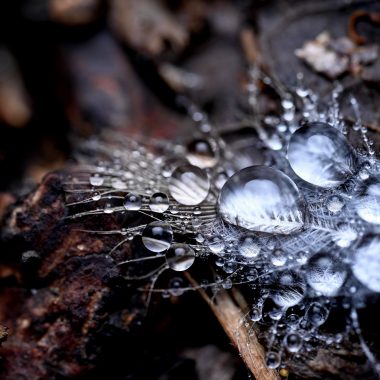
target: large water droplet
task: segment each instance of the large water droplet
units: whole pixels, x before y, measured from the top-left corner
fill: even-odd
[[[129,211],[136,211],[140,209],[142,205],[142,201],[140,196],[138,194],[130,193],[125,196],[123,204],[125,209]]]
[[[353,174],[355,167],[355,157],[352,149],[345,138],[343,134],[326,123],[314,122],[298,129],[292,136],[289,143],[287,154],[290,165],[296,174],[302,179],[314,185],[326,188],[330,188],[335,187],[343,183]]]
[[[357,279],[369,289],[375,292],[380,292],[380,237],[374,236],[368,236],[360,245],[356,250],[353,260],[352,269],[354,274]]]
[[[301,301],[304,296],[306,289],[306,284],[303,278],[298,274],[294,271],[289,270],[285,270],[274,274],[272,280],[273,289],[271,295],[272,299],[278,306],[287,308],[293,306],[297,304]]]
[[[193,250],[189,245],[180,243],[174,243],[168,250],[165,255],[169,267],[175,271],[185,271],[191,267],[195,260],[195,254]]]
[[[176,168],[169,179],[168,189],[172,197],[181,204],[191,206],[197,205],[204,201],[208,194],[210,186],[210,183],[206,172],[198,167],[190,165],[186,165]]]
[[[218,201],[219,213],[225,221],[234,225],[254,231],[283,234],[289,234],[301,229],[303,225],[303,211],[304,205],[297,187],[291,179],[278,170],[264,166],[253,166],[244,169],[236,173],[226,182],[221,191]]]
[[[169,224],[161,221],[155,221],[147,225],[143,231],[142,236],[142,241],[145,247],[149,250],[153,252],[162,252],[169,248],[173,238],[173,233],[172,229]]]
[[[366,222],[376,224],[380,224],[380,183],[375,182],[369,185],[366,190],[363,196],[360,197],[354,202],[357,213],[361,219],[365,220]]]
[[[306,281],[314,290],[326,296],[334,296],[344,283],[346,276],[346,272],[342,264],[333,256],[323,253],[319,253],[310,258],[306,267]]]
[[[168,210],[169,206],[169,200],[166,194],[164,193],[155,193],[150,197],[149,207],[153,212],[162,213]]]
[[[189,143],[187,147],[187,158],[189,162],[193,165],[201,168],[205,168],[212,167],[216,165],[217,161],[213,148],[209,141],[202,139],[196,139]]]

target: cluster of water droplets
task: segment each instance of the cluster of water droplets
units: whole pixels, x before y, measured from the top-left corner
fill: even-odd
[[[200,286],[214,289],[228,289],[235,285],[246,286],[253,294],[249,320],[271,327],[266,329],[267,365],[272,368],[283,368],[291,358],[311,353],[319,344],[340,346],[344,337],[341,332],[332,334],[321,331],[334,308],[344,307],[348,321],[363,300],[363,293],[380,292],[380,237],[380,165],[374,154],[373,146],[361,121],[358,105],[354,98],[349,99],[357,121],[351,126],[343,120],[339,110],[340,88],[334,91],[328,108],[321,111],[317,95],[299,85],[295,90],[295,95],[286,94],[281,101],[282,115],[267,117],[258,125],[256,120],[237,129],[219,130],[213,127],[205,114],[192,103],[187,104],[189,113],[198,127],[195,139],[184,144],[174,145],[160,141],[147,143],[128,140],[123,145],[89,140],[84,148],[96,153],[95,157],[103,159],[93,162],[83,155],[82,164],[73,169],[67,183],[67,197],[72,219],[112,214],[119,226],[115,229],[89,232],[120,237],[112,252],[122,249],[124,244],[136,238],[141,240],[145,256],[122,261],[118,265],[157,260],[157,266],[138,278],[150,278],[153,284],[163,271],[183,272],[191,269],[196,262],[212,262],[217,273],[217,279]],[[357,135],[357,140],[364,143],[364,148],[354,147],[348,138],[349,131]],[[251,82],[249,104],[255,108],[255,90]],[[358,324],[351,321],[352,330],[360,334]],[[177,295],[181,293],[177,284],[171,292]],[[272,127],[266,131],[262,124]]]

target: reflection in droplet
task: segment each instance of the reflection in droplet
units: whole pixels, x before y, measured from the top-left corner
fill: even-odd
[[[375,292],[380,292],[380,238],[376,236],[367,236],[364,240],[356,250],[354,257],[352,266],[352,270],[356,278],[364,285],[369,289]]]
[[[342,264],[334,257],[328,254],[323,253],[319,253],[310,258],[306,267],[306,281],[314,290],[326,296],[331,296],[336,294],[343,284],[347,274]]]
[[[189,245],[180,243],[175,243],[168,249],[165,255],[169,267],[175,271],[185,271],[191,267],[195,260],[195,254],[193,249]]]
[[[231,177],[222,188],[218,201],[219,212],[223,219],[228,223],[254,231],[284,234],[289,234],[299,230],[303,227],[303,202],[297,187],[291,179],[278,170],[264,166],[254,166],[244,169],[238,172]]]
[[[293,134],[290,140],[287,152],[288,159],[291,166],[295,173],[302,179],[314,185],[326,188],[330,188],[335,187],[345,182],[353,173],[355,169],[355,157],[352,149],[343,135],[339,131],[324,123],[319,122],[315,122],[300,128]]]
[[[173,238],[173,233],[172,229],[169,224],[161,221],[155,221],[147,225],[143,231],[142,236],[142,241],[145,247],[149,250],[153,252],[162,252],[169,248]]]
[[[210,183],[206,172],[198,167],[190,165],[186,165],[176,168],[169,179],[168,189],[172,197],[178,202],[183,205],[192,206],[197,205],[204,201],[209,193]]]

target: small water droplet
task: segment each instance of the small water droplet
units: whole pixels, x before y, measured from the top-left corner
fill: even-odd
[[[292,353],[298,352],[302,346],[302,339],[299,334],[295,333],[289,333],[285,338],[285,346],[288,351]]]
[[[347,274],[342,263],[340,263],[334,256],[324,253],[318,253],[310,258],[306,267],[306,281],[314,290],[325,296],[332,296],[336,294],[343,284]]]
[[[216,166],[217,160],[212,146],[208,140],[200,139],[196,139],[189,143],[187,147],[187,158],[190,163],[195,166],[202,168],[207,168]]]
[[[248,235],[241,238],[239,245],[239,253],[244,257],[248,259],[250,259],[254,258],[258,256],[261,250],[261,247],[259,242],[255,237],[251,236]]]
[[[280,363],[280,357],[278,353],[274,352],[268,352],[266,358],[266,363],[269,368],[275,369],[279,367]]]
[[[168,265],[172,270],[177,271],[185,271],[190,268],[193,264],[195,260],[195,254],[193,249],[189,245],[180,243],[172,244],[165,254]]]
[[[130,193],[125,196],[123,204],[124,208],[129,211],[136,211],[141,209],[142,205],[142,201],[140,195],[132,193]]]
[[[104,178],[100,176],[98,175],[100,174],[93,174],[89,179],[90,184],[97,187],[102,186],[104,182]]]
[[[363,241],[356,250],[353,260],[352,267],[353,272],[356,278],[364,285],[369,289],[375,292],[380,292],[380,254],[379,256],[380,248],[380,238],[376,236],[368,235]]]
[[[289,307],[297,305],[301,301],[305,294],[306,290],[306,284],[302,276],[294,271],[288,270],[284,270],[273,275],[272,278],[273,289],[271,293],[271,297],[276,304],[281,307]]]
[[[161,221],[155,221],[147,225],[143,231],[142,236],[142,241],[145,247],[149,250],[153,252],[162,252],[169,248],[173,238],[173,233],[172,229],[169,224]]]
[[[329,211],[334,214],[336,214],[340,212],[343,208],[345,205],[344,201],[342,197],[338,195],[332,195],[326,199],[326,206]]]
[[[284,251],[280,249],[275,249],[271,254],[271,262],[274,266],[278,266],[279,267],[285,265],[285,264],[287,261],[287,257]]]
[[[223,237],[217,236],[213,237],[207,242],[208,247],[212,253],[219,254],[224,250],[225,247],[225,244],[222,238]]]
[[[165,193],[157,192],[159,193],[155,193],[150,197],[149,206],[150,210],[154,212],[161,213],[162,213],[168,210],[169,206],[169,200],[166,194]]]
[[[198,167],[190,165],[186,165],[176,168],[169,179],[168,189],[172,197],[179,203],[183,205],[192,206],[198,205],[205,200],[209,192],[210,184],[207,173]]]
[[[310,305],[305,314],[306,320],[314,326],[318,327],[325,323],[328,317],[329,312],[328,309],[319,303],[315,302]]]

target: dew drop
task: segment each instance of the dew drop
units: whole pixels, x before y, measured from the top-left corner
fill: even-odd
[[[195,166],[202,168],[207,168],[216,166],[217,160],[214,151],[209,141],[202,139],[196,139],[189,143],[187,147],[187,158],[190,163]]]
[[[262,317],[262,311],[260,307],[256,307],[256,306],[252,308],[250,312],[250,319],[254,322],[260,321]]]
[[[170,268],[175,271],[185,271],[190,268],[193,264],[195,260],[195,254],[193,249],[189,245],[180,243],[172,244],[165,254],[167,263]]]
[[[376,292],[380,292],[380,254],[379,256],[380,248],[380,238],[375,236],[370,235],[367,236],[356,250],[353,260],[352,266],[352,270],[356,278],[365,286],[372,291]]]
[[[212,253],[218,254],[222,252],[224,250],[225,246],[224,240],[219,236],[214,236],[216,237],[212,237],[207,243],[208,247]]]
[[[252,236],[245,236],[241,238],[239,246],[239,253],[244,257],[248,259],[250,259],[254,258],[258,256],[261,250],[261,248],[260,244],[256,238]]]
[[[266,166],[253,166],[244,169],[236,173],[226,182],[221,191],[218,201],[218,206],[219,212],[223,219],[228,223],[254,231],[283,234],[289,234],[301,229],[303,225],[303,202],[297,187],[292,180],[280,171]]]
[[[328,317],[329,312],[328,309],[319,303],[315,302],[310,305],[305,314],[306,320],[314,326],[318,327],[325,323]]]
[[[279,267],[285,265],[285,264],[287,261],[287,257],[284,251],[280,249],[275,249],[271,254],[271,263],[275,266]]]
[[[100,176],[97,174],[93,175],[92,175],[89,179],[90,184],[97,187],[102,186],[104,182],[104,178]]]
[[[167,223],[160,221],[156,221],[148,224],[143,231],[142,236],[142,241],[145,247],[149,250],[153,252],[162,252],[169,248],[173,238],[173,232],[171,227]]]
[[[169,206],[169,200],[166,194],[165,193],[157,192],[159,193],[155,193],[150,197],[149,206],[150,210],[154,212],[161,213],[162,213],[168,210]]]
[[[299,274],[294,271],[289,270],[285,270],[274,274],[272,278],[272,283],[273,289],[271,295],[272,299],[278,306],[286,308],[297,305],[301,301],[305,294],[306,290],[306,284],[303,278]]]
[[[169,179],[168,189],[172,197],[178,202],[183,205],[192,206],[198,205],[205,200],[209,192],[210,184],[207,173],[198,167],[190,165],[186,165],[176,168]]]
[[[293,333],[289,333],[285,338],[285,346],[287,350],[291,353],[295,353],[299,351],[302,346],[302,339],[299,334]]]
[[[344,208],[345,204],[343,198],[338,195],[332,195],[326,199],[326,206],[329,211],[334,214],[336,214],[338,213]]]
[[[96,193],[93,194],[92,199],[92,200],[97,201],[101,199],[101,194],[96,192]]]
[[[314,122],[298,129],[292,136],[289,143],[287,154],[289,162],[296,175],[305,181],[314,185],[326,188],[330,188],[335,187],[343,183],[353,174],[355,167],[355,157],[352,149],[343,135],[328,124],[320,122]]]
[[[125,196],[123,204],[124,208],[129,211],[135,211],[140,210],[142,205],[142,201],[140,195],[132,193],[130,193]]]
[[[266,363],[269,368],[275,369],[279,367],[280,363],[280,357],[278,353],[274,352],[268,352],[267,356],[266,357]]]
[[[363,196],[360,197],[354,202],[357,213],[361,219],[369,223],[376,224],[380,224],[380,183],[371,183],[367,188]]]
[[[318,253],[310,258],[306,267],[306,282],[317,292],[326,296],[332,296],[336,294],[343,284],[347,274],[342,264],[334,257],[325,253]]]

